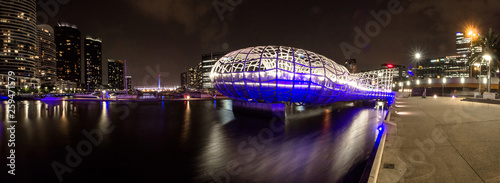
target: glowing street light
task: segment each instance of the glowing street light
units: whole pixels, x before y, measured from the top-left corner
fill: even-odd
[[[417,60],[421,58],[421,53],[417,53],[416,52],[415,57]]]

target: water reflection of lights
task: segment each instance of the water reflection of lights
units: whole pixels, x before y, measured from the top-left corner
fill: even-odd
[[[111,125],[110,122],[108,115],[108,107],[109,103],[104,101],[100,104],[102,104],[102,106],[100,118],[98,125],[99,125],[99,129],[104,132],[108,131],[108,127]]]
[[[352,119],[352,123],[350,125],[342,135],[336,138],[340,138],[337,148],[343,149],[336,154],[337,158],[333,158],[339,161],[334,161],[332,167],[342,167],[346,165],[351,163],[351,161],[355,161],[358,156],[359,152],[364,149],[366,141],[362,140],[354,140],[357,139],[366,139],[367,135],[370,134],[369,131],[373,131],[373,126],[367,124],[371,117],[369,110],[363,110],[356,116]],[[347,173],[347,169],[346,168],[342,174]]]
[[[229,153],[224,152],[228,149],[225,147],[226,138],[224,134],[221,132],[224,130],[222,130],[220,125],[213,125],[209,131],[208,142],[203,149],[202,152],[201,158],[203,159],[200,161],[205,163],[201,165],[206,168],[202,168],[204,169],[212,169],[215,167],[225,167],[227,162],[223,160],[226,160],[224,156]]]
[[[62,102],[62,108],[60,105],[54,106],[58,108],[57,109],[57,114],[61,114],[61,131],[67,138],[69,135],[69,122],[67,118],[66,113],[65,106],[66,108],[67,102],[65,101]],[[56,114],[56,113],[54,113],[54,117]]]
[[[330,127],[331,120],[331,116],[330,112],[331,113],[330,109],[325,109],[325,111],[323,121],[322,135],[324,136],[328,134]]]
[[[191,120],[190,116],[191,116],[190,102],[188,101],[184,101],[185,109],[183,125],[182,132],[182,143],[185,144],[187,143],[190,131],[190,124]]]

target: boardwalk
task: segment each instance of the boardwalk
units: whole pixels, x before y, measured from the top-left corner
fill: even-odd
[[[388,132],[377,182],[496,182],[500,182],[500,105],[469,102],[447,97],[431,98],[424,99],[415,97],[411,98],[397,99],[396,108],[392,111],[390,120],[387,125]]]

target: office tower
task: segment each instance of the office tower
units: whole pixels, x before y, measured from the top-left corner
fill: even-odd
[[[456,35],[456,48],[457,54],[462,55],[470,56],[471,52],[471,47],[474,52],[482,52],[482,48],[479,46],[472,48],[472,46],[479,37],[479,35],[475,33],[469,34],[465,35],[467,34],[461,32],[457,32]],[[471,39],[472,41],[472,45],[471,44]]]
[[[81,83],[81,41],[80,32],[75,25],[71,25],[66,23],[59,23],[55,28],[55,39],[56,47],[57,55],[56,53],[57,63],[57,74],[58,80],[72,81],[77,83]]]
[[[24,87],[34,87],[38,85],[38,81],[35,77],[36,67],[36,59],[35,61],[37,43],[36,36],[37,32],[36,21],[36,5],[35,0],[11,1],[2,0],[0,3],[0,40],[1,44],[0,49],[0,74],[4,79],[0,80],[1,84],[6,84],[6,79],[9,71],[13,71],[18,79],[17,79],[17,85],[24,85]]]
[[[37,37],[38,41],[37,52],[37,78],[40,78],[41,84],[45,84],[54,85],[57,79],[56,53],[56,46],[54,40],[54,31],[52,27],[43,23],[42,25],[37,25],[38,31]]]
[[[102,40],[88,36],[84,41],[84,53],[85,51],[84,58],[85,81],[85,86],[89,91],[93,91],[99,88],[102,84]]]
[[[119,90],[123,90],[124,88],[124,62],[121,60],[108,59],[108,84],[112,89]]]

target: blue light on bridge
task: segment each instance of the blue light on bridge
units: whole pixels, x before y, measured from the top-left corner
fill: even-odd
[[[392,69],[387,69],[351,74],[346,68],[323,56],[310,51],[291,47],[279,46],[257,46],[233,51],[218,60],[213,67],[210,77],[215,88],[221,93],[231,98],[255,102],[265,102],[269,103],[288,102],[323,105],[341,101],[369,100],[373,99],[391,101],[395,97],[392,91]]]

